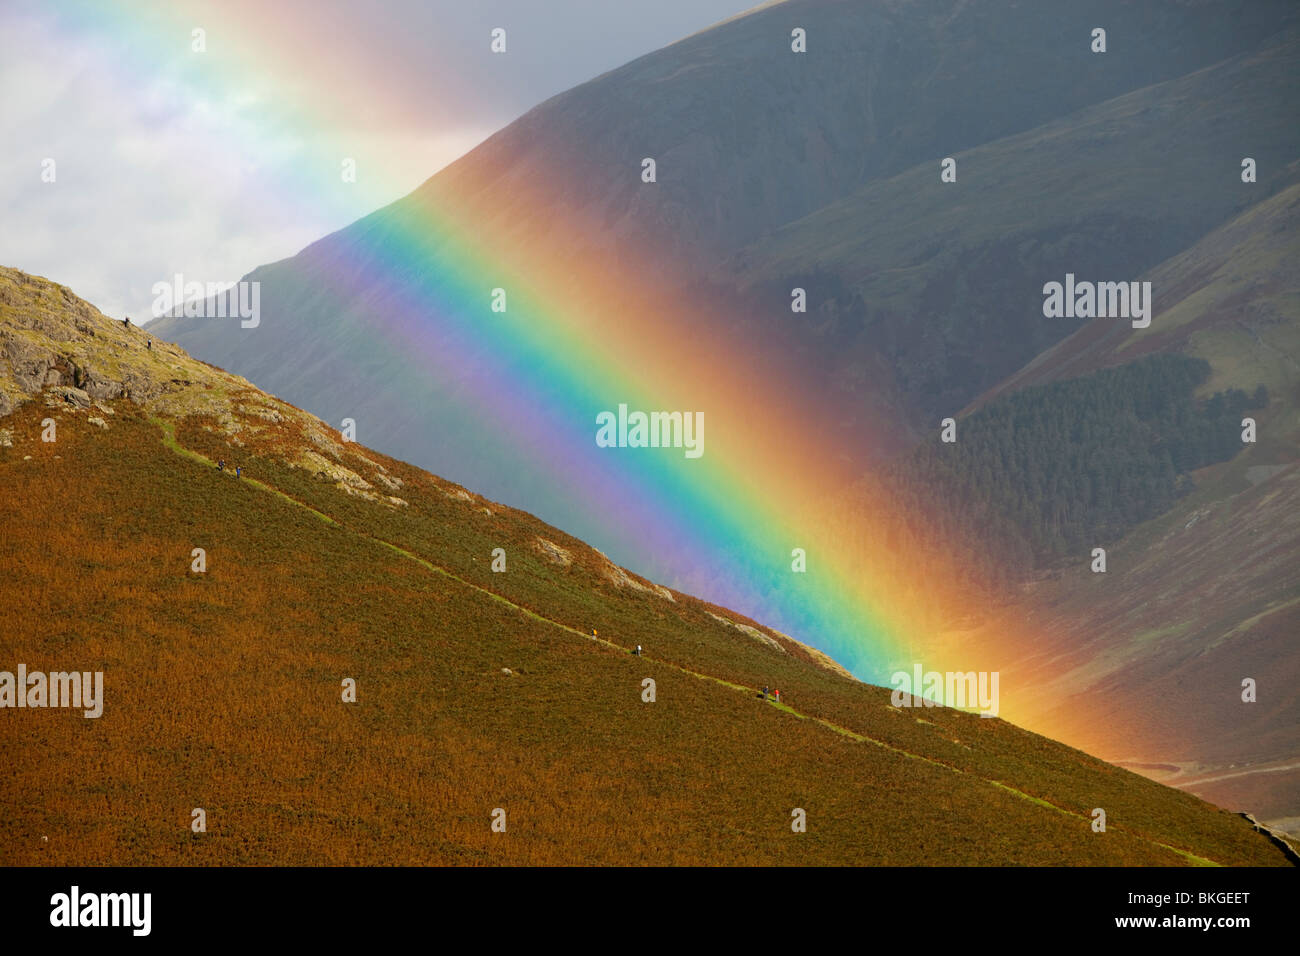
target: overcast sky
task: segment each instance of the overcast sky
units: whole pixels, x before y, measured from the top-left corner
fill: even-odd
[[[148,318],[152,285],[177,273],[198,282],[234,281],[257,265],[293,255],[308,243],[407,193],[493,132],[552,95],[753,6],[758,0],[377,0],[0,0],[0,263],[63,282],[112,317]],[[491,52],[491,32],[505,29],[506,53]],[[344,181],[343,160],[355,160],[356,182]]]

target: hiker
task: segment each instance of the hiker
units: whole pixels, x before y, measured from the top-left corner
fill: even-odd
[[[242,466],[237,466],[236,473],[237,478],[242,477]]]
[[[766,703],[769,697],[769,688],[767,684],[763,688],[763,697]]]
[[[220,459],[217,466],[219,471],[224,471],[225,465],[224,459]]]
[[[150,351],[152,348],[152,340],[148,338],[147,343],[147,347]]]
[[[638,644],[635,649],[634,655],[640,657],[642,653],[642,645]]]
[[[774,693],[775,701],[779,703],[781,702],[781,697],[779,689],[774,689]]]

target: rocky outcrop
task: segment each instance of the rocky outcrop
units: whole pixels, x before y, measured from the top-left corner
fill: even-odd
[[[156,350],[147,347],[147,336],[136,328],[108,319],[65,287],[0,266],[0,415],[4,415],[48,388],[72,388],[91,400],[108,401],[124,397],[147,403],[164,394],[180,391],[204,379],[215,379],[216,374],[175,347],[161,342]]]
[[[0,265],[0,418],[29,401],[41,400],[46,407],[76,412],[100,413],[86,419],[93,427],[107,431],[112,400],[128,400],[170,420],[198,416],[203,427],[220,433],[236,447],[246,447],[284,460],[289,466],[308,469],[343,492],[392,507],[407,506],[406,500],[376,491],[377,482],[388,492],[402,488],[402,480],[389,476],[361,445],[340,442],[338,433],[313,416],[253,388],[246,380],[191,358],[185,351],[127,322],[110,319],[60,285]],[[474,497],[459,491],[467,501]]]
[[[63,386],[49,389],[45,394],[45,402],[47,406],[54,407],[65,403],[79,409],[89,408],[91,401],[90,396],[84,391],[78,388],[67,386]]]
[[[572,556],[570,551],[546,539],[538,537],[534,543],[535,548],[550,562],[560,566],[567,567],[572,564]]]

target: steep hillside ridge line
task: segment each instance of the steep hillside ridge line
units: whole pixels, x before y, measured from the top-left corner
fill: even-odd
[[[448,569],[391,542],[351,527],[270,485],[253,479],[241,479],[258,489],[272,494],[349,533],[376,543],[414,562],[431,572],[456,582],[492,600],[510,607],[527,617],[554,627],[612,651],[627,654],[631,649],[547,617],[531,609],[511,601],[503,595],[466,580]],[[869,743],[902,756],[949,770],[967,779],[1008,792],[1028,802],[1089,824],[1091,819],[1024,792],[999,781],[988,779],[940,760],[905,750],[818,716],[802,713],[787,704],[778,704],[775,708],[798,719],[810,721],[830,731],[860,743]],[[740,685],[683,666],[673,661],[642,655],[642,660],[752,696],[761,693],[759,688]],[[181,445],[175,436],[173,425],[160,419],[152,419],[163,431],[162,444],[174,453],[207,467],[216,467],[217,463],[203,455]],[[1224,865],[1154,839],[1139,831],[1116,824],[1108,824],[1111,829],[1127,833],[1150,844],[1179,854],[1201,865],[1216,866]]]

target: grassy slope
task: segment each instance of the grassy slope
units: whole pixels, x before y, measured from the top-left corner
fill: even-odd
[[[1282,856],[1233,815],[1000,721],[933,709],[918,716],[889,707],[887,692],[845,679],[786,637],[763,631],[780,650],[710,616],[726,611],[624,584],[598,554],[553,529],[362,448],[321,446],[334,467],[390,481],[403,502],[362,496],[300,464],[313,433],[310,418],[213,371],[232,391],[223,414],[161,414],[189,385],[144,404],[106,399],[112,414],[27,402],[2,423],[13,445],[0,448],[0,596],[0,667],[104,669],[107,703],[99,721],[52,709],[0,712],[0,752],[9,771],[0,790],[0,859],[6,862],[339,863],[771,862],[784,863],[1282,863]],[[763,706],[754,689],[769,682],[782,688],[788,707]],[[551,563],[535,545],[539,536],[569,551],[570,564]],[[1087,816],[1096,805],[1107,809],[1109,832],[1092,834]],[[190,808],[209,811],[207,835],[188,832]],[[9,300],[0,315],[4,329],[20,322],[26,306]],[[189,573],[191,547],[208,549],[208,573]],[[789,832],[791,807],[809,811],[809,833]],[[215,456],[244,465],[247,481],[212,468]],[[339,702],[342,677],[358,679],[359,703]],[[58,420],[58,443],[38,441],[44,416]],[[492,808],[507,809],[508,833],[489,832]],[[491,548],[507,549],[508,572],[489,570]],[[641,679],[658,681],[658,701],[641,702]],[[82,319],[100,338],[114,334],[106,318]],[[135,370],[155,357],[123,352]],[[642,661],[625,653],[636,642],[647,648]]]

